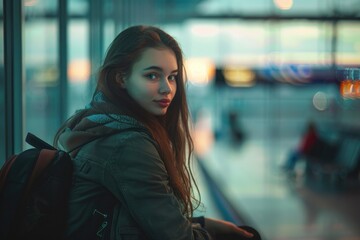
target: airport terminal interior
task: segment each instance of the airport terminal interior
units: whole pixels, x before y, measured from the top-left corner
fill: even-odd
[[[107,0],[2,0],[0,4],[0,110],[0,165],[11,155],[30,147],[24,140],[27,132],[31,132],[52,144],[55,132],[69,116],[89,103],[96,84],[97,71],[112,39],[126,27],[134,25],[156,25],[169,33],[180,43],[185,58],[187,78],[187,91],[195,146],[194,167],[202,204],[195,214],[228,220],[240,225],[248,225],[257,229],[264,240],[360,240],[360,6],[360,0]],[[309,124],[314,125],[323,142],[317,151],[299,156],[293,169],[286,168],[286,161],[291,158],[306,134]]]

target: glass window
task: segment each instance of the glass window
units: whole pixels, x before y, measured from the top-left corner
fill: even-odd
[[[48,1],[24,1],[24,6],[25,16],[23,41],[24,45],[23,54],[23,58],[25,73],[24,89],[25,105],[25,113],[24,118],[25,132],[31,132],[39,136],[49,143],[52,143],[53,137],[60,123],[59,110],[59,104],[61,100],[59,92],[58,45],[58,31],[58,19],[50,13],[55,13],[57,8],[57,0],[50,0]]]
[[[293,0],[254,0],[250,1],[228,0],[224,1],[212,0],[207,0],[198,4],[196,10],[201,15],[226,15],[230,14],[235,15],[252,16],[271,15],[275,14],[285,16],[303,15],[304,16],[327,16],[335,14],[333,10],[335,7],[341,13],[354,13],[355,9],[359,9],[359,2],[352,0],[303,0],[299,1]]]
[[[220,36],[219,52],[221,53],[221,57],[220,62],[225,65],[257,66],[263,66],[266,60],[265,56],[268,50],[268,46],[266,41],[268,34],[268,27],[266,22],[260,21],[229,21],[227,22],[222,22],[221,27],[222,30]]]
[[[69,21],[68,48],[69,48],[68,55],[68,110],[69,108],[68,114],[71,115],[77,110],[84,107],[88,102],[90,98],[90,90],[89,81],[90,75],[97,74],[90,69],[89,54],[89,25],[87,19],[72,19]]]
[[[114,21],[110,19],[106,19],[104,25],[104,39],[103,43],[104,43],[102,50],[103,48],[103,53],[102,57],[105,57],[106,52],[110,44],[118,33],[119,32],[115,32],[115,25]]]
[[[88,8],[89,8],[88,0],[70,0],[72,1],[68,1],[69,7],[68,5],[69,14],[70,16],[75,15],[82,16],[86,16],[89,10]]]
[[[342,21],[338,23],[337,30],[337,35],[336,60],[336,64],[345,66],[354,65],[359,66],[360,64],[360,22]]]
[[[331,44],[332,28],[331,24],[324,22],[302,21],[284,21],[279,23],[273,24],[270,27],[271,32],[270,41],[268,46],[273,55],[270,60],[277,64],[306,64],[321,65],[326,64],[328,65],[332,63],[331,54]]]
[[[262,21],[253,21],[225,20],[192,20],[186,22],[183,26],[182,32],[176,35],[184,50],[185,54],[188,58],[193,58],[204,57],[210,59],[219,66],[225,64],[239,64],[249,66],[253,66],[264,65],[265,55],[268,51],[268,46],[265,38],[268,36],[268,25]]]
[[[336,0],[334,3],[334,7],[337,11],[337,13],[341,15],[352,16],[358,16],[358,15],[360,8],[360,1],[358,0]]]
[[[257,0],[247,1],[231,0],[223,1],[211,0],[203,1],[197,6],[197,10],[199,14],[211,15],[222,14],[244,14],[248,15],[251,14],[262,14],[266,15],[270,12],[272,5],[271,1],[267,0]]]
[[[325,22],[303,21],[283,21],[279,22],[269,21],[243,21],[226,19],[228,20],[192,20],[186,21],[183,25],[181,34],[176,35],[184,50],[187,57],[204,57],[212,59],[217,64],[237,64],[254,67],[262,67],[268,64],[298,64],[321,65],[329,65],[333,62],[331,57],[332,27],[331,23]]]
[[[276,14],[278,15],[289,16],[297,16],[301,15],[306,16],[321,16],[328,15],[333,13],[333,1],[329,0],[303,0],[299,1],[293,0],[272,0],[273,4],[273,10],[274,8]]]

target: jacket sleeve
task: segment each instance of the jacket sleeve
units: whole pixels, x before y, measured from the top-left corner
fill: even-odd
[[[141,133],[134,132],[127,137],[119,146],[106,167],[104,178],[105,184],[114,195],[119,199],[125,208],[129,211],[131,216],[139,226],[149,239],[159,240],[168,239],[177,240],[206,239],[210,239],[209,235],[199,224],[193,223],[184,216],[181,211],[181,205],[175,196],[169,184],[169,177],[163,162],[160,157],[154,144],[150,138]]]

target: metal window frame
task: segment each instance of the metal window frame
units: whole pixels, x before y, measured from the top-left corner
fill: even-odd
[[[103,53],[104,31],[104,9],[102,0],[89,0],[89,8],[88,19],[90,28],[89,29],[89,55],[91,70],[91,72],[96,72],[102,64]],[[97,82],[96,76],[92,75],[89,80],[89,92],[92,93],[95,89]]]
[[[58,92],[60,101],[59,112],[59,122],[61,123],[65,121],[67,117],[68,113],[68,79],[67,75],[68,63],[68,43],[67,45],[68,39],[68,10],[67,12],[68,0],[58,0],[58,15],[59,33],[58,54],[59,60],[58,64],[59,72],[59,88],[60,88]]]
[[[4,108],[5,131],[4,135],[5,141],[5,146],[4,153],[6,158],[17,152],[21,151],[23,148],[23,131],[24,127],[23,116],[24,114],[23,109],[23,77],[24,73],[23,69],[23,65],[22,50],[23,52],[22,39],[23,13],[22,1],[20,0],[3,0],[4,18],[4,66],[5,70],[4,89],[5,90],[4,94],[5,102]]]

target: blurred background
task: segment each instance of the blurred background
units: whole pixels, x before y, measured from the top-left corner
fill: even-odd
[[[360,0],[107,0],[2,0],[0,4],[0,138],[0,164],[10,155],[30,147],[23,141],[27,132],[31,132],[51,143],[59,125],[77,109],[82,108],[89,102],[96,83],[97,70],[112,39],[126,27],[137,24],[156,25],[171,34],[180,44],[184,52],[188,77],[187,93],[193,122],[196,157],[195,172],[204,205],[195,214],[221,218],[232,221],[239,225],[250,225],[258,229],[264,239],[338,239],[351,240],[360,239],[360,181],[359,177],[360,159]],[[284,169],[286,161],[301,142],[309,122],[315,124],[318,134],[326,144],[313,153],[302,154],[293,169]]]

